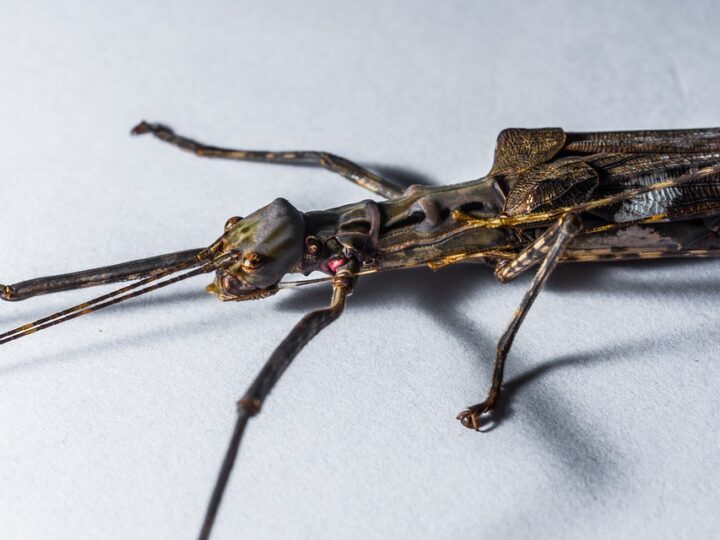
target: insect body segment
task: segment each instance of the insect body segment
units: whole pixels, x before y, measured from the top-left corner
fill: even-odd
[[[278,282],[300,264],[304,251],[305,224],[303,214],[283,198],[279,198],[243,219],[233,220],[223,235],[218,249],[220,253],[235,254],[236,258],[233,264],[218,270],[214,282],[208,287],[209,291],[223,300],[241,300],[251,298],[260,298],[274,293]]]
[[[339,318],[359,276],[376,272],[425,266],[434,269],[459,262],[482,262],[493,267],[498,281],[507,282],[537,266],[532,283],[498,343],[490,388],[484,399],[457,415],[464,426],[478,430],[490,419],[502,391],[504,368],[513,342],[538,293],[560,262],[720,256],[720,128],[664,131],[573,133],[557,128],[503,130],[498,138],[494,164],[488,176],[460,184],[436,187],[412,186],[404,192],[390,181],[346,159],[327,152],[309,151],[275,152],[231,149],[206,145],[179,135],[163,125],[142,122],[131,133],[152,133],[156,138],[199,156],[270,163],[315,165],[336,173],[387,200],[365,200],[331,209],[302,212],[281,197],[244,218],[232,217],[226,222],[223,234],[206,248],[183,251],[91,270],[0,285],[0,300],[16,301],[50,293],[123,281],[133,283],[87,302],[0,334],[0,345],[57,324],[194,276],[215,272],[209,291],[225,301],[268,297],[282,289],[329,281],[333,291],[328,307],[308,313],[282,341],[238,403],[236,424],[203,523],[200,538],[209,538],[248,420],[258,414],[265,399],[302,348],[320,331]],[[328,277],[298,281],[282,281],[287,274],[309,274],[318,270]]]

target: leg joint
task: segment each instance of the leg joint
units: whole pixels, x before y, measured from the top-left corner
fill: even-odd
[[[262,404],[261,400],[257,398],[242,398],[237,403],[237,409],[239,413],[245,412],[251,416],[255,416],[260,412]]]
[[[319,152],[318,160],[321,165],[322,166],[332,170],[336,167],[337,160],[335,156],[327,152]]]

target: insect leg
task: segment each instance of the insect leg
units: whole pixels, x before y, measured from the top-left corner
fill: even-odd
[[[566,247],[581,229],[581,223],[579,218],[572,214],[567,214],[559,219],[556,225],[550,229],[541,237],[528,247],[517,257],[516,262],[521,259],[531,261],[540,257],[545,253],[542,263],[513,317],[498,343],[491,387],[485,400],[461,412],[458,417],[464,426],[473,429],[478,430],[481,424],[481,416],[492,411],[500,391],[503,380],[504,366],[506,359],[515,337],[524,319],[543,285],[554,269]],[[514,277],[513,271],[518,272],[531,266],[521,261],[511,270],[507,270],[507,275]]]
[[[294,358],[307,343],[322,330],[340,316],[344,308],[346,297],[351,293],[353,282],[350,276],[352,269],[348,267],[337,272],[333,281],[333,294],[330,306],[310,313],[304,317],[292,330],[272,354],[244,395],[237,403],[237,418],[234,430],[209,502],[199,538],[201,540],[209,538],[226,486],[234,464],[245,428],[249,419],[258,414],[265,399]]]
[[[579,218],[573,214],[568,214],[557,221],[540,236],[523,249],[515,258],[507,260],[501,260],[497,265],[495,269],[495,276],[500,282],[505,283],[512,281],[545,258],[552,248],[559,234],[562,227],[568,226],[564,224],[570,219],[579,221]]]
[[[115,265],[66,274],[37,278],[24,281],[9,285],[0,285],[0,299],[10,301],[18,301],[41,295],[70,290],[124,281],[130,281],[144,278],[178,266],[189,267],[202,261],[197,257],[203,253],[204,249],[192,249],[123,263]]]
[[[230,149],[206,145],[185,137],[177,135],[168,127],[158,124],[153,124],[143,121],[130,131],[134,135],[151,133],[157,138],[182,149],[203,157],[208,157],[281,164],[318,166],[339,174],[354,183],[386,198],[391,198],[401,196],[403,190],[391,182],[368,170],[342,157],[324,151],[263,151]]]

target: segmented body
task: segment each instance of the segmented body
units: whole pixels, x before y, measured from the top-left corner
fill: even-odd
[[[297,354],[311,338],[339,317],[356,280],[364,273],[424,266],[435,268],[459,262],[483,262],[493,265],[499,281],[509,281],[537,264],[533,280],[497,344],[491,387],[484,400],[463,410],[457,417],[467,428],[478,429],[494,409],[502,386],[504,365],[517,332],[541,288],[559,262],[720,256],[720,129],[586,133],[567,133],[558,128],[505,130],[499,136],[492,169],[486,178],[442,187],[411,186],[403,192],[377,174],[329,152],[270,152],[227,149],[205,145],[178,135],[165,126],[141,122],[132,133],[152,133],[160,139],[201,156],[278,163],[311,164],[324,167],[387,199],[379,202],[368,200],[323,211],[301,212],[284,199],[278,199],[246,217],[230,217],[221,236],[209,246],[96,269],[0,285],[0,300],[20,300],[54,292],[127,280],[136,282],[68,309],[0,334],[0,345],[196,275],[215,272],[215,279],[208,290],[224,300],[263,298],[299,283],[281,281],[287,273],[326,272],[330,277],[299,282],[304,285],[329,280],[334,289],[329,307],[307,314],[275,350],[239,402],[235,428],[209,503],[199,538],[208,539],[247,423],[260,412],[264,400]]]
[[[315,223],[323,223],[311,232],[326,240],[339,239],[341,243],[364,253],[363,267],[368,270],[384,270],[426,264],[438,266],[462,260],[494,263],[498,259],[511,258],[546,230],[550,222],[523,226],[483,229],[453,218],[454,210],[479,218],[492,216],[528,214],[598,199],[683,176],[720,163],[720,151],[697,151],[720,148],[719,130],[692,130],[700,136],[701,144],[694,146],[680,143],[682,132],[659,132],[663,137],[647,135],[632,143],[624,139],[637,133],[569,135],[554,130],[513,130],[531,139],[548,140],[548,132],[557,134],[554,140],[565,138],[570,143],[556,143],[552,149],[532,159],[511,160],[504,153],[522,154],[500,135],[495,166],[490,176],[464,183],[438,187],[410,186],[401,197],[379,202],[366,201],[329,210],[307,214],[311,229]],[[720,253],[720,238],[717,233],[716,218],[720,213],[720,174],[714,173],[695,181],[642,194],[634,198],[582,213],[586,231],[571,243],[562,261],[619,260],[637,258],[712,256]],[[656,148],[673,151],[659,152],[639,152]],[[513,168],[503,162],[515,163]]]

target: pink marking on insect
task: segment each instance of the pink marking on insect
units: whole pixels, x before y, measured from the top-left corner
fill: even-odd
[[[344,258],[336,258],[329,261],[328,260],[327,266],[332,273],[336,273],[337,269],[348,261]]]

